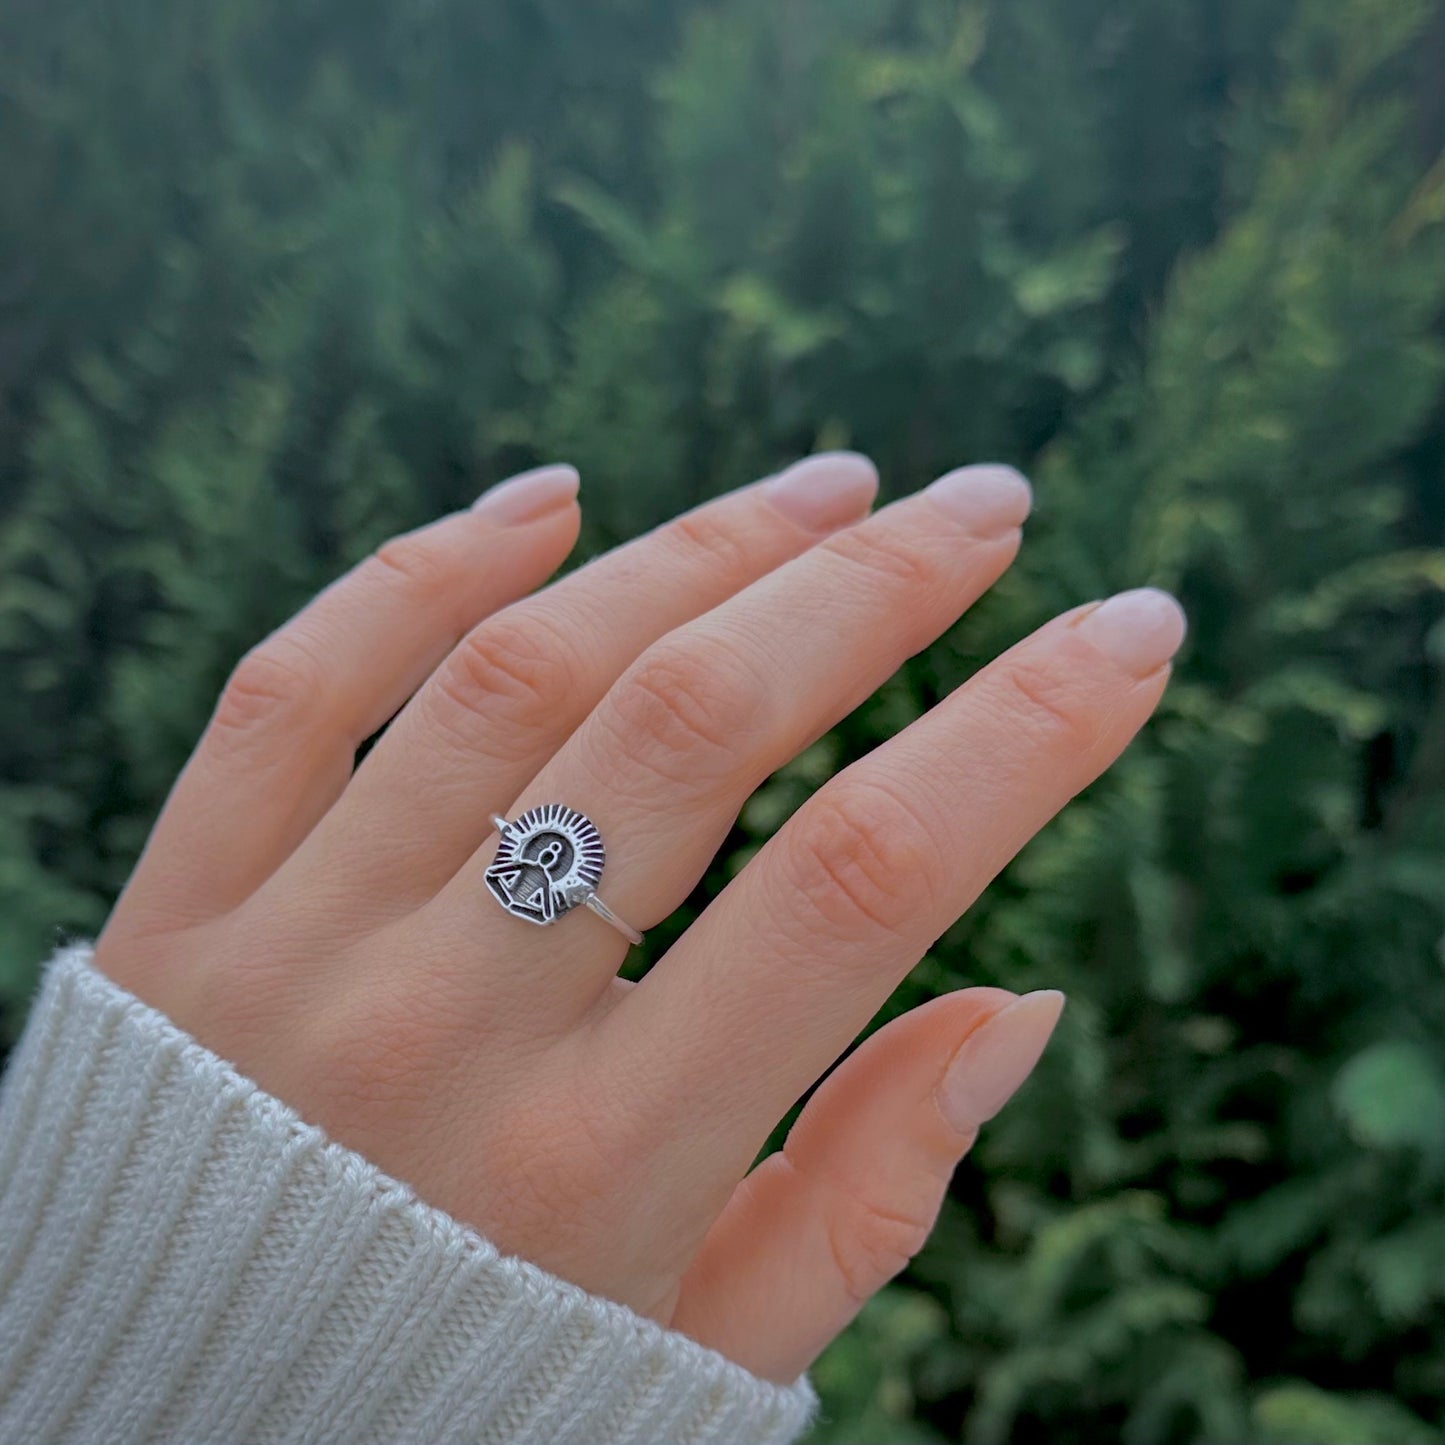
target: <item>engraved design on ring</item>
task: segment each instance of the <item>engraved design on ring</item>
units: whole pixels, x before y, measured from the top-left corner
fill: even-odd
[[[634,943],[641,943],[642,935],[612,912],[595,892],[605,861],[605,850],[599,830],[585,814],[565,805],[554,803],[529,809],[512,822],[494,814],[491,819],[500,836],[496,855],[484,874],[485,885],[505,910],[516,917],[540,926],[549,925],[576,906],[586,906]]]

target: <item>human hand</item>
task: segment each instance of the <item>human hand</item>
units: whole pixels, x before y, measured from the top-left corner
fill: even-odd
[[[747,1171],[777,1121],[854,1039],[906,973],[1033,833],[1117,756],[1160,699],[1184,626],[1177,604],[1159,592],[1137,591],[1057,617],[807,801],[639,984],[617,978],[626,943],[583,908],[544,931],[509,916],[482,883],[497,844],[490,816],[561,801],[596,821],[609,851],[601,892],[622,917],[645,929],[668,915],[695,886],[751,791],[944,630],[1004,572],[1017,551],[1030,493],[1007,468],[965,468],[867,518],[877,478],[863,458],[836,453],[709,503],[536,592],[575,542],[576,473],[549,467],[491,491],[478,506],[387,544],[241,661],[96,948],[96,965],[295,1109],[500,1247],[686,1333],[768,1378],[791,1381],[925,1241],[955,1164],[1037,1061],[1063,997],[974,987],[933,1000],[878,1031],[815,1091],[782,1151]],[[402,709],[353,776],[357,744]]]

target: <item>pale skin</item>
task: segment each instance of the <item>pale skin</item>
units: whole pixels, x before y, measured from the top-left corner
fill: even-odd
[[[984,668],[931,712],[826,784],[776,834],[638,985],[618,979],[627,942],[584,908],[542,929],[506,914],[482,883],[498,839],[488,818],[556,800],[592,817],[609,850],[600,892],[624,919],[646,930],[691,893],[751,791],[958,619],[1008,568],[1030,505],[1028,485],[1006,467],[968,467],[872,514],[877,474],[861,456],[825,454],[707,504],[545,586],[577,539],[577,473],[546,467],[491,490],[476,506],[386,544],[250,653],[237,668],[97,946],[97,965],[307,1118],[500,1247],[691,1336],[766,1378],[791,1382],[925,1242],[955,1165],[1041,1056],[1064,998],[973,986],[934,1000],[877,1031],[816,1090],[782,1151],[751,1167],[775,1124],[853,1042],[899,982],[1038,828],[1117,757],[1157,704],[1185,629],[1181,611],[1165,594],[1143,589],[1057,617]],[[401,710],[359,768],[356,745]]]

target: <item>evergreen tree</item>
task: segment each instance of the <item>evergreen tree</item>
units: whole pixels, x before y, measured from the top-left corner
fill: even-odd
[[[920,965],[879,1019],[964,982],[1067,989],[1072,1004],[1037,1077],[962,1166],[932,1245],[819,1363],[823,1440],[1400,1445],[1437,1439],[1445,1387],[1440,1210],[1445,1164],[1438,952],[1441,930],[1441,170],[1420,143],[1432,102],[1421,0],[976,0],[618,0],[588,9],[540,0],[183,4],[173,0],[11,0],[0,27],[0,669],[0,1030],[12,1040],[55,932],[97,930],[228,669],[247,646],[380,537],[464,501],[487,480],[547,457],[584,470],[585,553],[814,446],[855,445],[876,456],[894,493],[961,461],[999,456],[1031,471],[1039,500],[1020,562],[974,613],[752,799],[703,892],[734,872],[810,791],[1056,610],[1146,580],[1180,592],[1193,630],[1160,716],[1114,771],[1050,827]],[[686,908],[653,938],[654,953],[696,912]]]

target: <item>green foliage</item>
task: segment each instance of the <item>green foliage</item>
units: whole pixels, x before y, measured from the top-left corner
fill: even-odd
[[[1287,1382],[1260,1392],[1252,1413],[1252,1438],[1264,1445],[1347,1445],[1366,1440],[1383,1445],[1433,1445],[1439,1434],[1386,1396],[1333,1394],[1299,1382]]]
[[[1267,6],[1185,0],[621,0],[591,8],[522,0],[188,6],[173,0],[12,5],[0,24],[0,562],[0,1025],[12,1039],[55,931],[97,929],[226,672],[245,647],[382,535],[433,515],[509,469],[559,455],[582,467],[589,550],[819,445],[867,449],[897,493],[960,461],[994,455],[1028,467],[1039,498],[1024,554],[990,599],[752,799],[711,880],[734,872],[810,791],[1055,610],[1145,580],[1179,591],[1192,634],[1160,716],[1114,771],[1044,832],[922,963],[880,1017],[970,981],[1067,990],[1066,1022],[1033,1081],[964,1162],[930,1248],[819,1362],[820,1440],[1365,1445],[1438,1439],[1445,1383],[1440,1203],[1445,1177],[1439,962],[1441,815],[1441,169],[1419,140],[1441,116],[1417,0],[1298,0]]]

